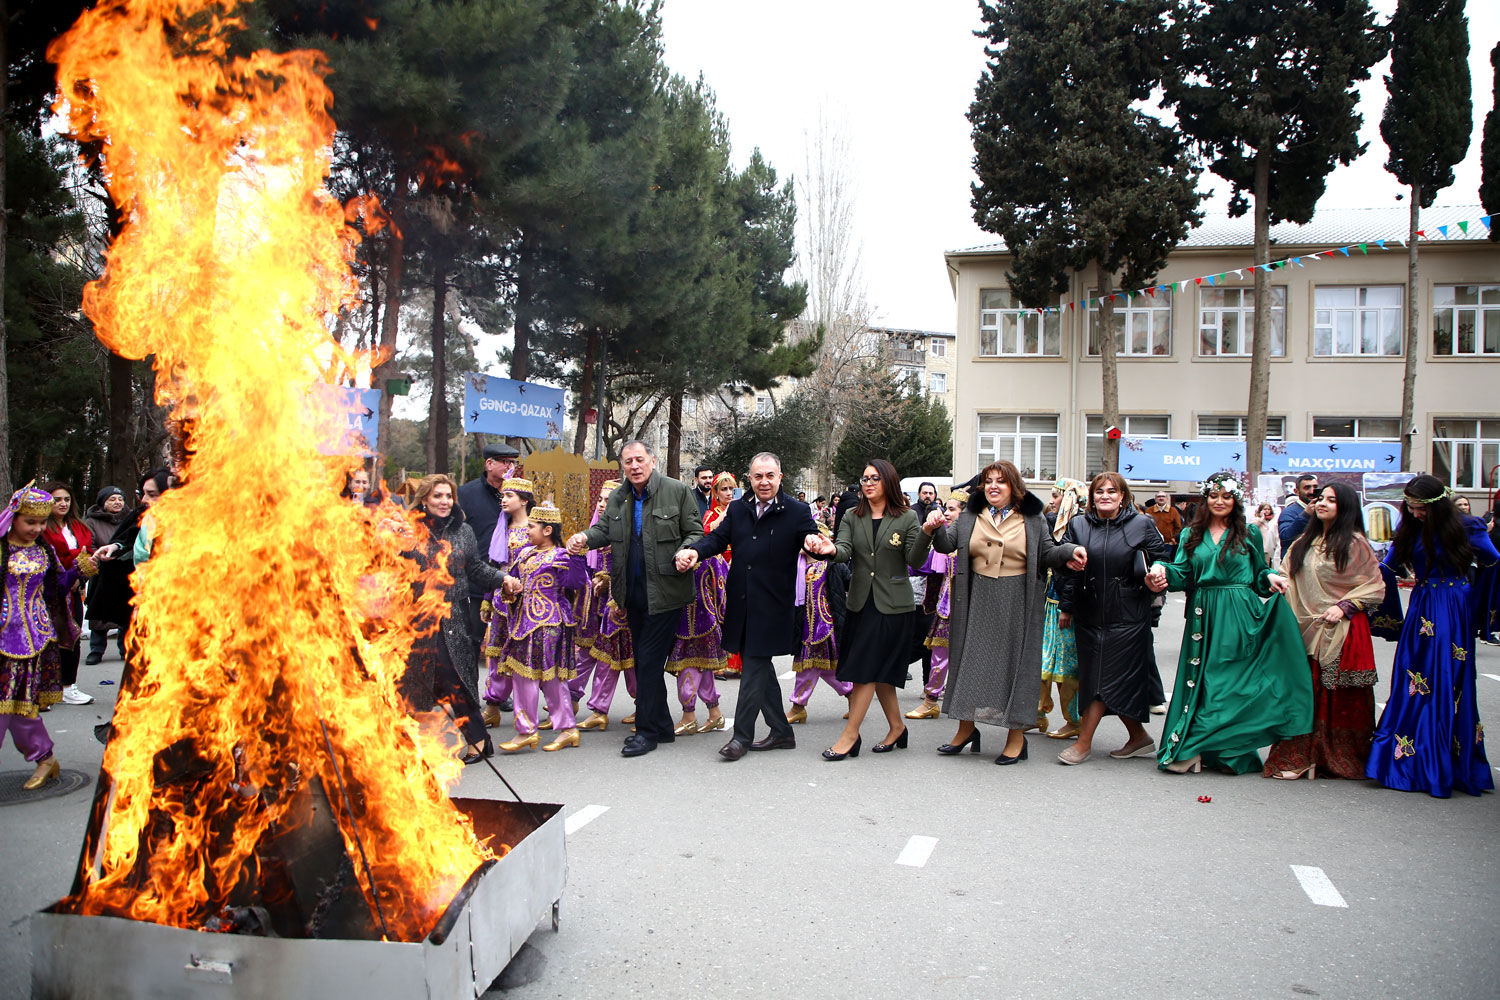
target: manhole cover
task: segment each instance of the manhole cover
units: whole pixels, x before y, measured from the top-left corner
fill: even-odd
[[[19,804],[65,795],[88,785],[91,779],[86,773],[63,768],[59,776],[38,789],[29,791],[23,789],[23,784],[34,774],[34,768],[23,771],[12,771],[0,772],[0,806]]]

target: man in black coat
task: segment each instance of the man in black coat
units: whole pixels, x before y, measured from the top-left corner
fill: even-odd
[[[795,605],[797,561],[802,550],[821,557],[833,554],[834,544],[818,532],[810,507],[781,492],[782,473],[778,457],[768,452],[754,456],[749,467],[752,491],[729,505],[728,514],[710,534],[678,552],[677,569],[687,573],[703,558],[712,558],[732,546],[734,553],[726,585],[723,649],[741,654],[743,670],[735,712],[733,737],[718,753],[729,760],[738,760],[749,750],[795,749],[795,738],[781,706],[781,694],[771,657],[796,653],[800,643],[799,619]],[[772,731],[766,739],[754,742],[756,715],[763,715]]]
[[[475,535],[480,557],[487,559],[493,534],[501,515],[501,484],[514,474],[519,456],[517,449],[502,442],[486,444],[483,450],[485,475],[465,483],[458,488],[456,500]],[[477,660],[486,629],[480,618],[481,603],[487,595],[471,583],[466,624]],[[502,708],[509,711],[509,704],[503,704]]]

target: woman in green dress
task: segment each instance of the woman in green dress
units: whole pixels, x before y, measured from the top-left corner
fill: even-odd
[[[1175,685],[1159,754],[1159,768],[1177,773],[1201,770],[1202,763],[1238,774],[1262,769],[1259,749],[1280,740],[1309,733],[1312,726],[1312,689],[1297,619],[1281,595],[1289,583],[1265,564],[1259,527],[1245,522],[1242,485],[1231,475],[1220,473],[1209,478],[1199,489],[1205,497],[1171,564],[1153,565],[1147,583],[1187,591],[1191,609],[1183,640]]]

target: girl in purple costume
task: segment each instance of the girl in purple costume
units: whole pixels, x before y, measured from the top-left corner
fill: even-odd
[[[27,761],[37,765],[33,775],[22,786],[35,791],[60,774],[60,766],[53,752],[54,747],[39,711],[62,700],[59,647],[78,640],[79,630],[65,601],[81,571],[79,567],[63,569],[50,545],[37,542],[54,505],[50,494],[29,485],[13,495],[6,509],[0,512],[0,571],[3,575],[3,593],[0,597],[0,743],[8,731]]]
[[[828,575],[835,565],[827,560],[813,559],[803,552],[798,559],[798,575],[804,591],[804,599],[798,603],[803,609],[800,647],[792,666],[796,676],[791,696],[792,708],[787,714],[787,721],[794,724],[805,722],[807,718],[806,707],[819,680],[826,682],[839,696],[847,698],[853,690],[853,683],[837,679],[838,657],[834,618],[828,595]]]
[[[535,720],[539,693],[545,696],[549,713],[557,728],[556,738],[542,749],[552,751],[580,745],[579,733],[575,724],[567,684],[574,672],[571,638],[576,623],[570,591],[589,586],[585,557],[569,555],[561,546],[561,514],[555,507],[541,506],[531,510],[528,529],[530,544],[516,555],[501,590],[512,604],[508,610],[509,630],[501,669],[512,677],[516,738],[499,746],[508,753],[537,745],[540,740]]]
[[[727,668],[727,658],[722,649],[722,620],[728,565],[720,555],[698,565],[694,570],[695,601],[684,607],[680,615],[674,644],[665,669],[678,677],[678,692],[684,715],[673,733],[679,736],[724,729],[725,725],[714,680],[715,672]],[[700,697],[708,708],[709,717],[700,730],[696,717],[696,701]]]
[[[579,724],[579,729],[608,730],[608,715],[619,679],[623,673],[628,694],[634,699],[636,691],[632,638],[625,613],[610,597],[611,550],[606,547],[590,551],[587,557],[589,569],[593,571],[590,632],[593,638],[590,652],[594,662],[594,673],[588,705],[592,713]],[[603,484],[592,523],[596,523],[610,494],[621,485],[617,479]],[[627,725],[634,721],[632,715],[623,720]]]
[[[930,571],[943,573],[943,581],[936,607],[933,624],[924,643],[932,652],[931,668],[924,689],[924,702],[904,715],[909,719],[930,719],[940,717],[949,664],[951,590],[955,563],[951,557],[934,551],[929,556]],[[945,515],[949,524],[954,523],[968,500],[968,491],[954,490],[945,505]]]
[[[489,669],[484,692],[483,720],[486,727],[498,726],[501,721],[501,705],[512,698],[512,678],[500,668],[508,632],[507,602],[498,590],[491,593],[485,604],[489,618],[481,650]],[[534,506],[534,487],[530,480],[515,477],[503,480],[501,498],[501,520],[493,533],[488,556],[491,562],[503,571],[509,570],[515,556],[528,544],[527,516]]]

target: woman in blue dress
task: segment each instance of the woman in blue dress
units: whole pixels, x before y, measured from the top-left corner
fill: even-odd
[[[1452,501],[1452,491],[1434,476],[1424,475],[1415,478],[1405,487],[1402,517],[1385,563],[1399,573],[1414,573],[1416,581],[1394,660],[1389,699],[1374,738],[1366,774],[1388,787],[1448,797],[1454,788],[1476,795],[1495,786],[1483,745],[1483,729],[1475,701],[1475,651],[1469,576],[1471,561],[1485,567],[1500,558],[1477,519],[1465,519]]]

